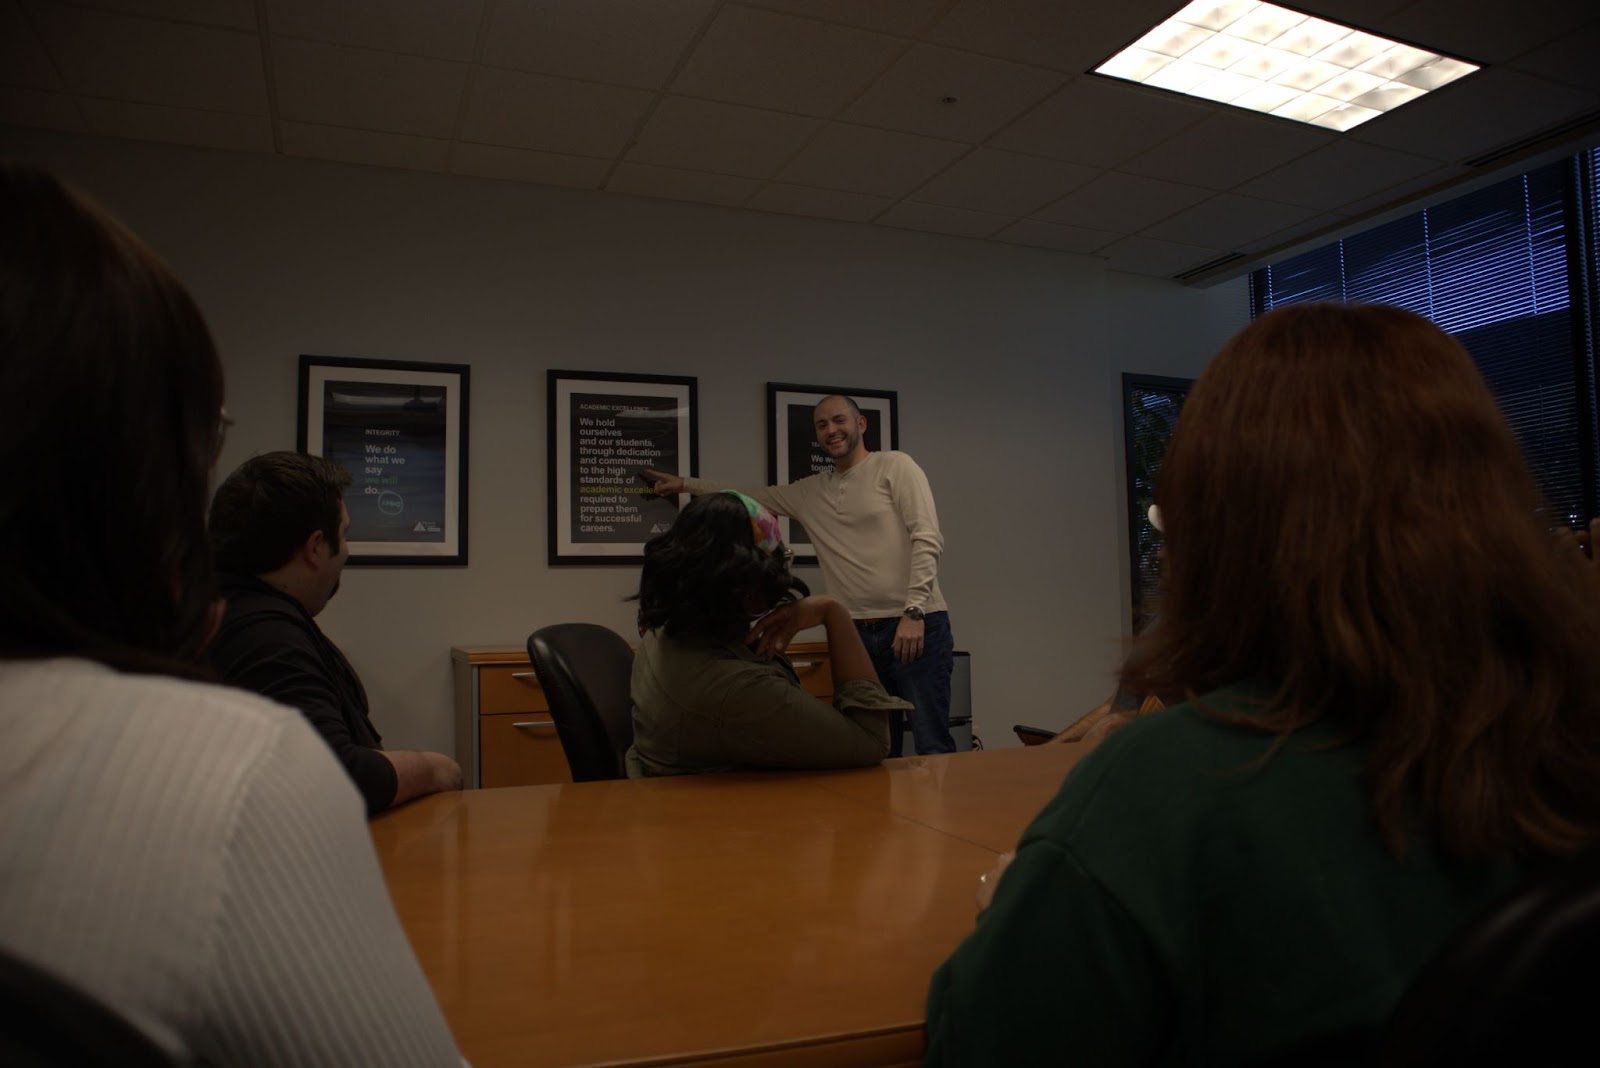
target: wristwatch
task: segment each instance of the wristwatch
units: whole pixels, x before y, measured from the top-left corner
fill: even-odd
[[[904,610],[903,615],[907,618],[915,622],[922,622],[924,619],[924,613],[922,609],[917,607],[909,607]]]

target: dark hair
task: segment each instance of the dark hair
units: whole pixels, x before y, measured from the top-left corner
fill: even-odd
[[[290,451],[276,451],[254,456],[241,465],[218,488],[211,504],[209,524],[211,544],[216,566],[219,572],[238,575],[262,575],[284,565],[312,534],[320,531],[335,554],[340,549],[341,500],[351,477],[342,467],[323,457]]]
[[[674,639],[728,641],[742,639],[748,633],[753,602],[765,610],[810,592],[804,583],[790,574],[784,548],[769,556],[757,547],[749,513],[740,499],[726,492],[695,497],[683,510],[669,530],[646,543],[639,593],[638,622],[641,630],[663,627]]]
[[[162,262],[131,233],[57,179],[30,167],[0,163],[0,395],[9,399],[0,427],[0,458],[7,482],[0,513],[0,657],[83,656],[122,670],[204,677],[199,657],[209,634],[215,587],[203,524],[208,478],[220,446],[223,374],[212,338],[193,299]]]
[[[1264,316],[1232,339],[1196,382],[1160,470],[1157,495],[1166,530],[1163,593],[1157,622],[1137,646],[1124,677],[1140,689],[1202,693],[1236,681],[1260,678],[1276,688],[1264,714],[1227,718],[1281,736],[1324,719],[1367,750],[1366,785],[1371,811],[1391,850],[1403,850],[1407,812],[1414,812],[1448,855],[1463,858],[1572,852],[1600,835],[1600,594],[1592,575],[1578,575],[1537,516],[1538,496],[1516,441],[1470,358],[1452,338],[1423,318],[1392,307],[1319,304],[1286,307]]]

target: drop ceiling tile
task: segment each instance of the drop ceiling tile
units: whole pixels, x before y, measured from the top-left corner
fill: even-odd
[[[87,131],[87,125],[73,98],[69,94],[0,85],[0,124],[75,131]]]
[[[1440,170],[1438,161],[1346,139],[1333,143],[1308,154],[1233,190],[1242,195],[1330,210],[1355,200],[1387,191],[1397,185]]]
[[[65,88],[65,83],[16,0],[0,0],[0,82],[11,86],[56,90]]]
[[[779,179],[790,183],[894,197],[901,197],[924,182],[967,150],[965,145],[896,132],[834,123],[827,125],[807,147],[780,172]]]
[[[83,97],[80,103],[95,133],[136,139],[229,150],[271,153],[275,150],[270,122],[266,117],[166,107]]]
[[[821,125],[821,121],[783,113],[700,100],[670,96],[659,102],[627,156],[628,161],[751,177],[769,177],[799,150]]]
[[[1013,216],[1027,215],[1083,185],[1101,173],[1096,169],[1044,158],[988,149],[979,149],[960,160],[910,195],[914,201]]]
[[[1222,193],[1144,229],[1142,236],[1164,241],[1220,249],[1237,249],[1246,243],[1305,221],[1318,213],[1314,209]]]
[[[714,6],[713,0],[496,0],[481,60],[487,64],[548,74],[653,89],[663,87]]]
[[[1421,46],[1479,62],[1499,63],[1552,40],[1594,18],[1596,12],[1593,0],[1519,0],[1514,4],[1499,0],[1422,0],[1383,20],[1385,29],[1401,40],[1418,42]]]
[[[447,139],[453,132],[469,69],[466,64],[287,38],[273,38],[273,57],[280,117],[301,122]]]
[[[1356,128],[1345,137],[1451,162],[1463,162],[1600,107],[1600,95],[1504,69],[1488,69],[1472,75]]]
[[[448,169],[453,173],[529,183],[589,189],[599,189],[612,161],[498,146],[460,142],[453,145]]]
[[[69,88],[83,95],[257,115],[267,115],[267,97],[259,40],[256,34],[55,5],[40,5],[33,8],[39,29]]]
[[[384,167],[429,171],[444,171],[451,142],[446,140],[364,130],[348,129],[286,121],[279,122],[284,154]]]
[[[255,0],[71,0],[77,6],[186,22],[190,22],[255,31],[258,27]]]
[[[1305,243],[1314,247],[1334,239],[1333,230],[1345,226],[1350,220],[1340,213],[1322,213],[1287,228],[1242,244],[1238,251],[1255,254],[1278,248],[1285,249],[1281,255],[1274,255],[1274,259],[1293,254],[1289,248]],[[1314,235],[1330,230],[1326,237],[1319,238]]]
[[[1140,237],[1128,237],[1102,249],[1096,254],[1108,258],[1107,267],[1112,270],[1159,277],[1172,277],[1226,255],[1226,251]]]
[[[1587,26],[1563,35],[1555,41],[1517,57],[1506,65],[1521,72],[1586,89],[1600,90],[1600,62],[1595,61],[1600,52],[1600,20]]]
[[[749,179],[628,163],[618,165],[605,187],[608,191],[729,206],[741,206],[760,186],[760,182]]]
[[[1115,167],[1213,114],[1213,109],[1203,104],[1186,102],[1173,95],[1099,78],[1076,78],[1048,99],[991,139],[990,146],[1046,156],[1092,166]]]
[[[837,22],[899,36],[914,36],[925,29],[950,0],[875,0],[866,4],[858,0],[748,0],[752,6],[833,22]]]
[[[930,41],[993,56],[1074,73],[1087,71],[1133,41],[1181,6],[1180,0],[1123,0],[1105,5],[1059,0],[961,0],[924,37]]]
[[[980,142],[1064,83],[1060,73],[924,44],[913,47],[841,114],[844,120],[971,143]]]
[[[1396,183],[1380,192],[1336,206],[1339,212],[1353,217],[1359,217],[1388,211],[1402,206],[1409,201],[1427,198],[1453,183],[1464,179],[1472,173],[1468,168],[1454,165],[1447,165],[1413,179]]]
[[[1106,246],[1124,235],[1110,231],[1057,225],[1029,219],[1017,221],[994,236],[996,241],[1082,254],[1089,254]]]
[[[745,206],[757,210],[854,222],[867,222],[894,203],[893,199],[846,192],[774,183],[764,186]]]
[[[1213,115],[1121,165],[1119,170],[1220,190],[1228,189],[1338,139],[1335,133],[1278,119],[1242,114],[1224,113]]]
[[[965,237],[987,238],[1014,221],[1010,217],[935,205],[901,202],[890,208],[874,221],[880,225]]]
[[[1047,207],[1033,213],[1036,219],[1061,225],[1133,233],[1210,197],[1214,194],[1208,190],[1141,176],[1109,173],[1099,177]]]
[[[464,140],[585,156],[616,157],[627,144],[651,100],[650,92],[491,68],[478,69],[460,139]]]
[[[272,33],[377,50],[463,61],[472,60],[481,20],[484,0],[407,0],[403,4],[388,0],[265,0]]]
[[[726,6],[720,12],[672,84],[678,93],[816,116],[830,116],[855,97],[905,48],[902,40],[852,28],[737,6]]]

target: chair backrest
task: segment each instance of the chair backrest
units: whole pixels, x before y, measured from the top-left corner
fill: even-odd
[[[532,633],[526,642],[529,659],[544,691],[574,782],[624,778],[623,755],[631,744],[633,735],[630,682],[634,652],[621,636],[602,626],[584,623],[566,623],[544,627]]]
[[[1407,1068],[1566,1064],[1594,1056],[1592,1012],[1600,994],[1600,849],[1593,849],[1573,859],[1558,863],[1486,909],[1455,934],[1414,980],[1388,1024],[1381,1065]]]
[[[70,1065],[91,1068],[173,1068],[178,1064],[142,1032],[96,1000],[48,972],[5,953],[0,953],[0,1063],[10,1068],[40,1068]]]

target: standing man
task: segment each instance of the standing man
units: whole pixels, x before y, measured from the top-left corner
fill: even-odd
[[[209,654],[222,682],[258,693],[299,710],[326,741],[365,800],[369,816],[422,795],[461,788],[463,773],[454,759],[434,752],[384,750],[370,718],[366,693],[350,663],[313,621],[336,591],[348,555],[349,517],[342,498],[350,477],[342,468],[322,457],[281,450],[252,457],[224,481],[213,498],[208,526],[225,612]]]
[[[917,754],[955,752],[949,726],[953,642],[947,609],[935,575],[943,544],[931,491],[924,472],[909,455],[898,451],[869,452],[862,441],[867,422],[853,399],[838,394],[826,397],[813,409],[816,439],[832,461],[833,468],[787,485],[740,489],[772,511],[801,521],[816,548],[829,593],[847,607],[885,689],[915,706],[909,714]],[[735,487],[646,469],[657,495],[669,496],[684,492],[699,495]],[[901,755],[903,730],[899,713],[895,713],[890,755]]]

